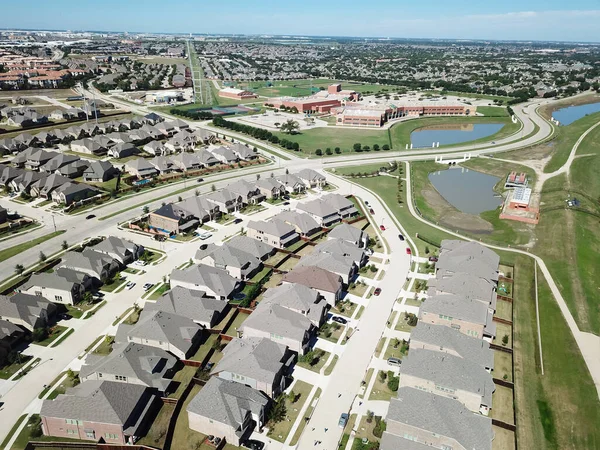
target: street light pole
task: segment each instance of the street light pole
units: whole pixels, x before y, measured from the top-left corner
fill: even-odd
[[[56,228],[55,219],[55,218],[53,214],[52,217],[54,229],[55,234],[57,230]]]

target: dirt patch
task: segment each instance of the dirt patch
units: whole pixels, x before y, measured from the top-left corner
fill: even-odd
[[[428,205],[436,211],[438,220],[441,225],[454,230],[463,230],[471,233],[482,234],[487,234],[492,232],[493,228],[492,224],[477,216],[471,214],[463,213],[454,208],[434,189],[422,189],[421,194]]]

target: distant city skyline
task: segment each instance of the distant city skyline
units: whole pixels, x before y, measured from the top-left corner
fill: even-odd
[[[528,0],[525,5],[517,0],[506,0],[500,4],[467,0],[438,0],[409,4],[395,0],[383,0],[366,4],[350,0],[340,6],[314,0],[279,2],[272,0],[251,1],[233,0],[223,3],[209,3],[187,0],[181,0],[175,4],[156,0],[134,1],[99,0],[94,1],[55,0],[51,2],[38,2],[32,9],[29,3],[12,3],[1,6],[0,28],[87,30],[153,33],[179,33],[329,36],[496,40],[516,40],[600,42],[600,33],[597,25],[600,21],[600,8],[597,0],[579,0],[568,3],[556,0]]]

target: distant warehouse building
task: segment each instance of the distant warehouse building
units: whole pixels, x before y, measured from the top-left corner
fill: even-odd
[[[219,91],[219,97],[228,98],[239,100],[254,98],[258,98],[258,95],[250,91],[245,90],[241,89],[231,88],[224,88]]]
[[[352,90],[341,90],[341,84],[334,84],[329,86],[327,91],[320,91],[313,95],[306,97],[282,97],[269,99],[265,106],[270,105],[277,108],[285,107],[290,108],[295,108],[302,113],[326,113],[330,112],[332,108],[340,106],[349,102],[355,102],[360,100],[360,94]]]

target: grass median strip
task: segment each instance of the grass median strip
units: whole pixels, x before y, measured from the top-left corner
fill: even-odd
[[[58,230],[58,231],[45,235],[27,242],[10,247],[0,251],[0,261],[3,261],[13,257],[18,254],[22,253],[46,241],[65,233],[66,230]]]

